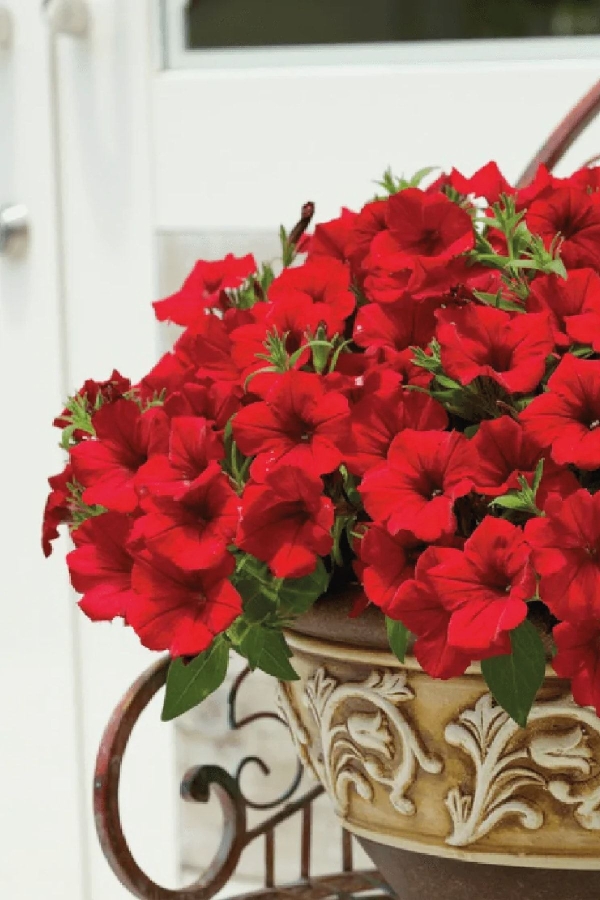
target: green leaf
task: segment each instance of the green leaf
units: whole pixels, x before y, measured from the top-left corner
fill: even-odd
[[[532,492],[535,497],[540,486],[543,474],[544,464],[544,460],[542,457],[539,461],[536,467],[533,480],[532,488]]]
[[[520,493],[510,493],[496,498],[492,500],[490,505],[513,510],[528,510],[529,505],[521,495]]]
[[[171,662],[168,673],[164,703],[161,717],[163,721],[171,721],[201,703],[223,683],[227,670],[229,655],[229,644],[223,638],[217,637],[209,648],[186,665],[180,657]]]
[[[401,622],[386,617],[386,628],[390,647],[395,655],[401,663],[404,663],[407,650],[410,633],[408,629]]]
[[[312,606],[315,601],[325,593],[329,584],[329,576],[322,559],[319,558],[314,572],[304,577],[292,579],[286,579],[281,582],[278,593],[278,604],[280,613],[285,616],[291,615],[296,616],[305,612]]]
[[[512,654],[483,660],[481,664],[482,672],[488,686],[496,701],[501,705],[514,721],[522,727],[526,726],[529,713],[545,677],[546,656],[541,638],[533,624],[526,620],[510,634]]]
[[[248,659],[249,664],[252,669],[257,668],[283,681],[299,680],[299,677],[289,662],[292,654],[283,635],[280,631],[271,630],[258,626],[249,629],[242,639],[237,649],[244,656]]]

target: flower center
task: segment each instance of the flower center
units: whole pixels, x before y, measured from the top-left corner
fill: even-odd
[[[589,429],[592,430],[596,429],[600,424],[600,419],[594,419],[593,421],[589,423]]]

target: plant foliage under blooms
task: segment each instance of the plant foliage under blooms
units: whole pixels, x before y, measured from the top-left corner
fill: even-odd
[[[458,676],[477,660],[493,694],[515,719],[524,725],[550,655],[557,674],[569,679],[578,703],[600,708],[600,169],[583,169],[562,180],[541,167],[531,185],[515,190],[492,162],[468,179],[455,170],[423,188],[420,176],[408,182],[385,173],[379,197],[308,232],[312,203],[292,233],[281,230],[282,259],[258,266],[252,255],[197,264],[179,292],[154,304],[157,317],[184,328],[174,346],[137,385],[115,372],[106,382],[87,381],[56,420],[68,458],[64,471],[51,479],[42,535],[46,555],[61,523],[68,523],[74,545],[66,560],[83,610],[93,621],[122,618],[148,648],[172,655],[163,717],[171,719],[203,699],[224,680],[231,649],[278,679],[296,678],[283,629],[319,599],[354,586],[354,616],[373,603],[385,614],[391,648],[402,659],[409,643],[422,668],[438,679]]]

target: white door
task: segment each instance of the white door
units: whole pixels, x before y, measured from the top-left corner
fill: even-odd
[[[61,463],[55,437],[47,426],[59,408],[66,384],[61,311],[60,224],[53,175],[55,161],[52,128],[53,100],[49,44],[38,4],[21,0],[1,0],[0,11],[2,42],[0,49],[0,206],[26,204],[31,220],[30,239],[20,256],[13,256],[14,244],[0,249],[0,377],[2,385],[0,567],[0,688],[2,711],[0,729],[0,895],[23,900],[39,895],[52,900],[79,900],[84,896],[83,815],[79,745],[77,671],[73,609],[68,592],[68,580],[59,558],[45,562],[40,547],[40,513],[45,497],[47,475],[59,470]],[[0,248],[9,223],[6,213],[0,213]]]
[[[406,175],[428,164],[453,165],[469,173],[493,156],[513,179],[563,114],[599,77],[600,1],[550,0],[542,5],[526,0],[332,0],[89,0],[90,30],[84,39],[59,38],[56,45],[55,156],[48,121],[35,133],[36,110],[52,108],[48,53],[37,0],[12,0],[13,11],[23,20],[22,45],[29,41],[28,82],[2,113],[2,153],[8,145],[10,115],[21,116],[22,142],[14,152],[21,176],[6,188],[17,201],[36,199],[18,191],[54,183],[62,227],[37,217],[30,256],[16,268],[2,261],[1,304],[12,301],[1,317],[33,316],[0,364],[14,363],[3,379],[12,386],[20,373],[39,391],[34,426],[15,393],[5,425],[22,420],[47,469],[53,454],[46,424],[57,409],[59,388],[76,389],[86,377],[105,378],[114,365],[134,379],[149,368],[164,337],[154,326],[149,302],[182,278],[194,255],[270,250],[279,223],[293,224],[304,200],[316,201],[318,219],[335,217],[341,205],[360,207],[387,165]],[[46,731],[37,754],[30,728],[24,762],[43,756],[50,724],[67,717],[80,752],[61,769],[64,820],[71,822],[78,853],[68,854],[83,887],[74,899],[107,900],[122,896],[96,847],[88,792],[98,739],[113,704],[148,658],[131,635],[115,626],[89,625],[63,590],[59,561],[45,564],[27,552],[27,572],[9,585],[19,604],[7,605],[14,632],[0,638],[25,685],[29,709],[38,699],[30,679],[44,680],[42,658],[63,666],[64,691],[78,691],[76,714],[51,691],[40,715]],[[153,708],[125,772],[126,819],[134,852],[155,878],[168,881],[178,857],[176,785],[168,729]],[[20,536],[37,528],[33,514],[25,514],[17,473],[25,447],[5,440],[10,503],[2,521],[9,534],[1,549],[18,559]],[[40,350],[28,367],[35,338],[59,341],[59,325],[44,320],[42,310],[60,297],[67,369],[63,385],[51,383],[56,371]],[[564,163],[566,168],[600,151],[600,125],[593,125]],[[36,623],[40,647],[30,639],[35,664],[22,654],[24,608]],[[14,78],[4,57],[0,65],[0,91]],[[15,728],[25,728],[22,702],[12,691],[8,699],[21,710]],[[9,762],[16,764],[19,744],[12,742]],[[41,592],[56,577],[52,598]],[[13,879],[22,860],[9,860]],[[306,45],[290,46],[299,34]],[[74,788],[81,770],[81,794]],[[27,798],[33,810],[35,786]],[[48,411],[40,409],[46,391]]]

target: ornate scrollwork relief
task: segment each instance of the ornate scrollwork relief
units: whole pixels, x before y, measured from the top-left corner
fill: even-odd
[[[465,710],[445,728],[445,739],[450,745],[461,749],[471,757],[475,771],[472,792],[466,793],[459,787],[452,788],[445,801],[453,823],[453,830],[446,843],[459,848],[470,845],[489,834],[500,822],[516,816],[524,828],[535,831],[543,827],[545,819],[543,809],[521,793],[524,788],[537,787],[548,792],[562,803],[574,807],[573,815],[581,827],[588,830],[600,830],[600,768],[598,764],[600,744],[600,721],[593,711],[577,706],[570,696],[554,701],[536,703],[531,711],[528,730],[522,730],[486,693],[478,700],[473,708]],[[595,738],[596,753],[589,744]]]
[[[302,701],[317,724],[318,746],[311,743],[309,733],[300,720],[286,689],[281,692],[283,710],[288,719],[294,740],[302,758],[313,770],[325,786],[342,817],[347,814],[353,791],[366,801],[374,800],[376,783],[389,789],[389,800],[396,811],[404,816],[412,816],[416,811],[414,803],[407,794],[414,782],[419,767],[430,774],[439,774],[444,766],[440,759],[428,753],[414,728],[398,709],[398,704],[414,699],[414,693],[407,683],[406,674],[374,671],[363,681],[341,683],[320,667],[306,682]]]

